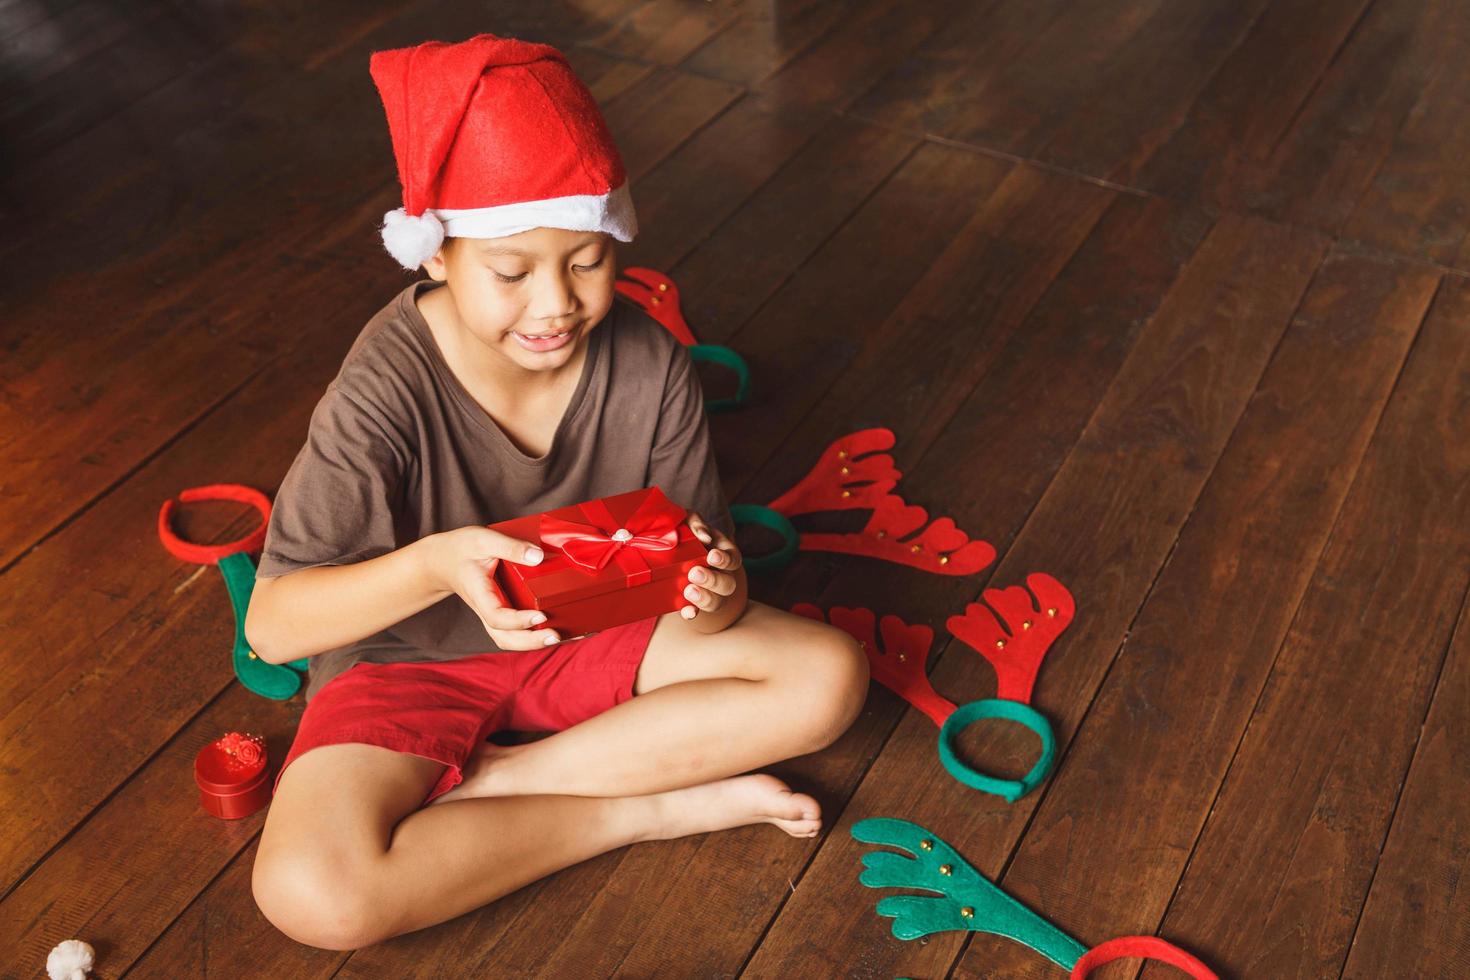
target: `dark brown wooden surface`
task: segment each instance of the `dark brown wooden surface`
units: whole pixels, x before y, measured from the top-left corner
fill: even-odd
[[[1022,946],[980,933],[897,941],[859,883],[854,821],[889,815],[923,822],[1004,888],[1088,946],[1124,934],[1161,934],[1197,952],[1225,977],[1470,977],[1470,768],[1470,285],[1470,137],[1470,12],[1451,0],[1182,0],[1172,3],[610,0],[204,5],[0,0],[0,260],[0,828],[0,978],[41,976],[51,946],[77,936],[98,948],[98,977],[1060,977],[1062,972]],[[262,816],[222,823],[199,809],[189,765],[199,746],[231,727],[265,732],[276,759],[288,748],[302,705],[251,696],[229,670],[232,617],[219,574],[169,559],[153,537],[158,503],[186,486],[228,480],[274,490],[302,440],[310,411],[362,323],[408,280],[379,247],[373,224],[398,198],[387,134],[366,67],[370,50],[485,30],[548,41],[565,49],[602,104],[632,174],[642,233],[622,260],[668,270],[702,339],[740,349],[755,373],[751,405],[711,421],[730,499],[764,503],[798,479],[835,436],[876,424],[896,430],[901,494],[997,546],[995,565],[965,579],[819,553],[753,583],[764,602],[864,605],[936,627],[934,686],[955,701],[992,694],[993,672],[942,625],[983,590],[1051,571],[1077,595],[1078,618],[1043,664],[1034,702],[1056,725],[1061,760],[1041,789],[1013,805],[960,787],[937,764],[932,722],[877,686],[853,728],[826,751],[772,767],[825,805],[824,835],[797,842],[766,826],[623,849],[569,869],[455,921],[351,954],[309,950],[283,937],[255,910],[248,883]],[[964,751],[1000,770],[1025,768],[1035,742],[993,724],[965,733]],[[228,537],[251,522],[238,506],[190,512],[192,534]]]

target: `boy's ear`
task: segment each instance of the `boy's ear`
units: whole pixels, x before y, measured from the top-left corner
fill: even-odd
[[[442,282],[447,280],[446,251],[450,246],[451,238],[445,238],[434,255],[424,262],[422,267],[432,279]]]

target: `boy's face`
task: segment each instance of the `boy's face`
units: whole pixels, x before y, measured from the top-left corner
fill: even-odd
[[[568,363],[594,327],[605,317],[613,302],[616,271],[613,239],[606,233],[537,228],[510,236],[486,239],[450,238],[424,268],[432,278],[446,282],[462,327],[489,350],[529,371],[549,371]]]

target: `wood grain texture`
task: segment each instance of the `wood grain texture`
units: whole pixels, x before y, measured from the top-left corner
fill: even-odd
[[[1424,977],[1454,977],[1470,962],[1470,899],[1462,885],[1463,872],[1470,860],[1470,824],[1462,801],[1470,797],[1470,774],[1465,765],[1463,747],[1470,742],[1470,627],[1464,609],[1430,708],[1352,946],[1343,976],[1357,980],[1397,974]]]
[[[1006,890],[1089,944],[1119,935],[1154,934],[1199,833],[1207,807],[1231,759],[1440,277],[1430,270],[1336,254],[1321,267],[1232,438],[1073,741],[1001,881]],[[1035,954],[1010,943],[978,936],[968,949],[958,976],[1017,975],[1034,966]],[[1227,974],[1250,976],[1243,964],[1214,960],[1211,965]],[[1353,392],[1350,398],[1324,400],[1323,390]]]
[[[10,964],[43,964],[51,948],[64,939],[82,936],[104,953],[108,976],[120,976],[155,940],[162,928],[179,916],[231,861],[256,838],[264,822],[265,810],[241,820],[222,821],[205,812],[189,780],[197,751],[231,729],[265,735],[272,770],[286,756],[300,716],[300,703],[267,701],[234,684],[190,722],[90,818],[80,825],[45,861],[0,903],[0,937]],[[214,572],[200,587],[224,592],[223,584]],[[0,976],[21,976],[2,965]]]
[[[1078,593],[1095,597],[1089,616],[1079,618],[1050,654],[1034,700],[1053,722],[1062,746],[1074,729],[1257,381],[1323,250],[1316,237],[1230,218],[1217,226],[1185,269],[1136,343],[1078,442],[989,580],[1000,585],[1017,584],[1031,571],[1047,570]],[[963,945],[957,933],[937,934],[923,944],[898,942],[851,911],[852,891],[844,885],[857,874],[860,846],[846,835],[851,822],[869,816],[900,815],[941,832],[982,872],[996,876],[1035,803],[1029,799],[1010,805],[961,787],[943,772],[935,755],[933,722],[910,710],[844,811],[843,818],[751,962],[752,976],[784,976],[810,955],[811,936],[830,944],[824,958],[836,975],[931,974],[945,971]],[[937,690],[958,692],[976,685],[965,678],[989,673],[977,654],[950,644],[931,672]],[[980,759],[1006,758],[989,730],[967,732],[963,747]]]
[[[1459,280],[1448,280],[1430,312],[1289,633],[1163,924],[1166,932],[1252,976],[1311,977],[1341,970],[1470,578],[1470,446],[1462,437],[1470,422],[1470,335],[1462,328],[1470,308],[1470,294]]]
[[[1194,102],[1182,124],[1133,177],[1139,186],[1169,196],[1196,200],[1220,208],[1232,202],[1234,191],[1266,162],[1298,117],[1322,77],[1371,4],[1371,0],[1283,0],[1268,7]]]
[[[1155,930],[1200,953],[1226,977],[1461,977],[1470,958],[1464,897],[1467,689],[1467,285],[1464,112],[1470,13],[1454,0],[1125,0],[1112,4],[938,0],[623,0],[178,3],[0,0],[0,216],[0,590],[0,978],[39,976],[48,948],[73,934],[97,946],[98,976],[361,977],[1056,977],[1057,970],[1013,943],[952,933],[901,944],[859,884],[852,822],[882,814],[925,821],[1025,902],[1087,942]],[[1047,569],[1075,591],[1080,615],[1042,668],[1036,701],[1061,735],[1062,764],[1037,793],[1010,807],[958,787],[936,764],[933,725],[877,686],[855,726],[827,750],[771,768],[824,803],[824,836],[796,842],[765,826],[619,850],[568,869],[456,920],[353,954],[312,951],[271,928],[249,894],[258,818],[228,825],[202,815],[187,773],[192,751],[227,728],[265,728],[279,757],[302,706],[251,696],[230,676],[230,606],[217,573],[167,559],[153,536],[158,503],[183,487],[224,479],[273,488],[299,446],[308,413],[363,322],[409,280],[382,254],[373,226],[399,201],[385,126],[365,68],[369,51],[486,31],[557,44],[604,108],[633,180],[642,231],[619,260],[669,271],[698,336],[743,352],[754,370],[752,403],[711,423],[729,497],[764,502],[792,485],[833,437],[874,424],[896,429],[901,495],[996,545],[999,562],[964,580],[819,552],[751,582],[759,600],[867,606],[939,627],[934,684],[956,701],[993,694],[993,673],[941,626],[984,588]],[[983,767],[1018,773],[1031,763],[1034,740],[994,723],[964,733],[961,749]],[[224,504],[185,512],[191,535],[236,535],[252,516]]]

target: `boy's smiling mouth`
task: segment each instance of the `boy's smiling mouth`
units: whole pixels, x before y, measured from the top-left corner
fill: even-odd
[[[525,349],[536,352],[544,352],[557,349],[565,345],[576,332],[577,327],[571,327],[566,330],[558,333],[547,333],[532,335],[524,334],[518,331],[510,331],[518,343]]]

